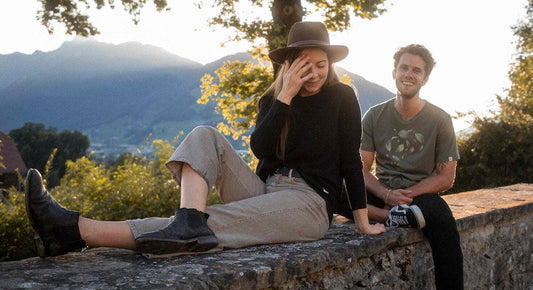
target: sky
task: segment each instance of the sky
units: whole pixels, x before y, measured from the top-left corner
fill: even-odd
[[[508,0],[504,1],[488,0],[388,0],[385,13],[378,18],[370,20],[353,19],[349,30],[330,34],[331,43],[346,45],[350,50],[349,56],[337,65],[395,92],[394,82],[392,78],[393,61],[392,56],[399,47],[412,43],[421,43],[431,51],[437,63],[428,82],[421,90],[421,97],[439,106],[453,116],[457,112],[474,111],[481,115],[487,114],[488,110],[496,106],[496,95],[505,96],[505,89],[509,88],[508,71],[514,59],[516,37],[510,28],[525,17],[527,0]],[[170,11],[157,12],[152,4],[147,4],[140,17],[140,24],[134,25],[129,14],[123,11],[118,0],[116,9],[88,10],[94,25],[98,27],[101,33],[93,38],[101,42],[118,44],[133,41],[160,47],[171,53],[205,64],[227,55],[248,50],[251,46],[248,42],[220,44],[228,40],[231,30],[206,26],[208,19],[216,15],[216,10],[206,5],[200,10],[194,5],[200,0],[169,1]],[[55,32],[52,36],[35,18],[41,4],[36,0],[0,0],[0,54],[10,54],[16,52],[31,54],[36,51],[50,51],[59,48],[63,42],[72,40],[75,36],[65,35],[65,29],[59,25],[55,25]],[[259,11],[244,7],[243,13],[253,12],[250,17],[269,17],[269,10]],[[468,120],[453,120],[456,131],[468,127]],[[321,21],[320,15],[315,13],[303,18],[309,21]]]

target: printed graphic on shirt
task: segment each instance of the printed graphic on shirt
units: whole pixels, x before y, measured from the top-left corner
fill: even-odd
[[[386,142],[387,157],[395,161],[395,162],[399,162],[404,159],[407,155],[422,151],[424,144],[424,137],[422,133],[416,132],[413,129],[396,131],[398,129],[394,129],[395,136],[394,136]]]

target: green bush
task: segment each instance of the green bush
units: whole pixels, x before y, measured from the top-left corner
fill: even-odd
[[[7,197],[0,195],[0,261],[15,260],[30,257],[36,255],[32,240],[33,235],[33,231],[26,216],[24,201],[24,194],[17,192],[15,188],[11,187],[8,191]]]
[[[533,140],[533,123],[506,122],[495,118],[478,118],[474,123],[475,132],[459,139],[458,143],[461,159],[458,163],[456,180],[453,190],[457,192],[482,188],[487,188],[520,183],[533,183]]]

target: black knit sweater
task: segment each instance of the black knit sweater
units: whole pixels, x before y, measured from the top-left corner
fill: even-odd
[[[335,212],[352,218],[350,211],[366,207],[366,193],[362,170],[362,165],[359,149],[361,138],[361,114],[358,101],[353,89],[346,85],[339,83],[329,87],[323,87],[319,93],[311,96],[302,97],[298,95],[293,98],[290,106],[272,98],[272,95],[265,95],[260,99],[259,108],[255,129],[252,134],[250,143],[252,151],[260,161],[256,171],[257,175],[264,181],[278,169],[285,166],[297,170],[304,180],[326,201],[330,218]],[[276,157],[276,151],[279,145],[281,132],[288,117],[290,120],[284,161]],[[343,192],[343,179],[347,190]]]

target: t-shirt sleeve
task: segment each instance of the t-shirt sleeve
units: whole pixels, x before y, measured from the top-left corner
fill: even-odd
[[[436,148],[436,163],[440,163],[455,160],[459,160],[460,158],[454,130],[453,125],[451,118],[448,114],[444,113],[439,123],[439,129],[437,137]]]
[[[362,131],[361,150],[372,152],[376,151],[374,144],[373,132],[373,128],[372,117],[373,113],[372,109],[371,109],[366,112],[366,113],[363,118],[362,123]]]

